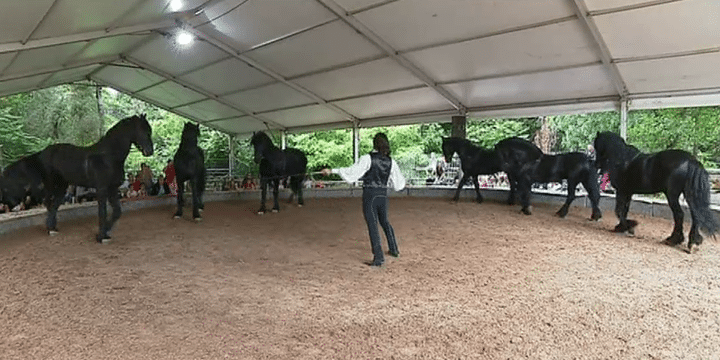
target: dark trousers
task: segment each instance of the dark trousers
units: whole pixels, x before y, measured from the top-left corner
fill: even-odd
[[[384,230],[388,243],[389,251],[395,254],[399,253],[393,229],[389,222],[387,217],[388,205],[387,188],[369,188],[363,188],[363,213],[367,224],[370,237],[372,250],[374,256],[373,263],[379,263],[384,261],[384,257],[381,244],[380,234],[378,228],[378,221]]]

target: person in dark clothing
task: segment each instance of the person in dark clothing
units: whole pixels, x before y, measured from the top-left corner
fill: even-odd
[[[395,257],[399,257],[399,251],[393,229],[387,218],[388,210],[387,188],[391,187],[398,192],[405,187],[405,179],[395,161],[390,158],[390,146],[387,136],[383,133],[377,133],[373,140],[374,151],[361,157],[351,167],[335,169],[323,169],[322,174],[327,176],[332,173],[337,173],[347,182],[352,183],[359,180],[363,180],[363,212],[368,228],[374,260],[368,265],[375,266],[380,266],[384,263],[384,259],[378,226],[378,222],[383,229],[388,242],[389,254]]]

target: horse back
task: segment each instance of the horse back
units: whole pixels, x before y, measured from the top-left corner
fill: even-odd
[[[287,148],[283,150],[285,165],[285,175],[291,176],[294,175],[305,174],[307,169],[307,158],[305,154],[301,150],[293,148]]]
[[[693,171],[698,168],[703,168],[702,164],[691,154],[682,150],[673,149],[663,151],[653,154],[640,154],[629,162],[622,174],[620,181],[618,181],[618,186],[627,187],[635,193],[654,193],[667,191],[670,187],[677,186],[684,186],[686,180],[691,176]]]
[[[537,146],[526,140],[515,137],[511,137],[503,140],[496,144],[495,149],[499,157],[501,166],[505,172],[518,170],[525,164],[540,159],[543,154],[541,150]]]
[[[61,179],[70,184],[86,187],[95,188],[106,186],[120,185],[124,177],[124,158],[122,161],[114,161],[109,154],[91,151],[91,148],[85,147],[81,147],[70,144],[56,144],[49,146],[41,152],[40,156],[49,177],[56,180]]]

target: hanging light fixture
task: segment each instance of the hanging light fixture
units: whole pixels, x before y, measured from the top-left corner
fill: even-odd
[[[176,12],[182,9],[184,4],[183,4],[182,0],[171,0],[169,4],[169,7],[172,12]]]
[[[188,31],[183,29],[179,29],[175,35],[175,41],[178,45],[183,46],[187,46],[191,44],[194,40],[194,36],[189,32]]]

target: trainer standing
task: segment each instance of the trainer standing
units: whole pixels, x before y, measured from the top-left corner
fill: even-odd
[[[406,182],[396,162],[390,158],[390,145],[387,136],[383,133],[377,133],[373,140],[374,151],[359,158],[355,164],[347,168],[329,169],[323,169],[322,174],[326,176],[332,173],[338,173],[348,184],[359,180],[363,180],[363,212],[368,228],[374,260],[368,265],[375,266],[380,266],[384,263],[384,259],[378,227],[378,222],[384,231],[388,242],[389,254],[395,257],[400,256],[393,228],[387,219],[388,205],[387,188],[391,187],[397,191],[403,190]]]

